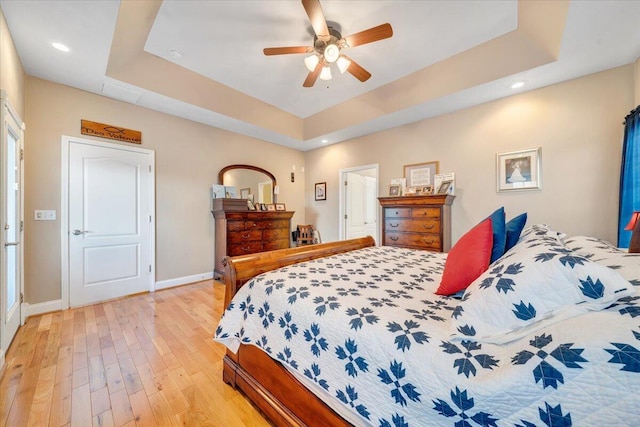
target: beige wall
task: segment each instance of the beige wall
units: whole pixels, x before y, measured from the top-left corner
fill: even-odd
[[[295,183],[291,183],[289,177],[293,164],[299,169],[305,164],[302,152],[117,101],[29,76],[26,81],[26,97],[25,202],[25,295],[27,303],[34,303],[60,299],[60,218],[56,221],[33,221],[33,209],[54,209],[60,212],[60,167],[61,135],[80,136],[80,119],[86,119],[142,131],[143,147],[156,151],[156,280],[160,281],[209,272],[213,270],[214,223],[211,213],[211,184],[216,183],[219,170],[228,164],[243,163],[262,167],[275,175],[280,187],[279,202],[286,203],[288,210],[296,211],[292,224],[304,223],[304,179],[300,175]]]
[[[24,87],[25,75],[23,67],[15,48],[13,40],[7,26],[2,10],[0,8],[0,89],[6,91],[9,100],[11,104],[23,120],[25,115],[24,108]]]
[[[376,163],[380,165],[379,194],[384,195],[391,179],[403,177],[403,165],[438,160],[441,172],[456,172],[456,198],[452,208],[454,242],[473,225],[500,206],[505,206],[508,219],[524,211],[529,213],[528,224],[546,223],[569,234],[588,234],[615,241],[621,143],[623,132],[622,119],[634,105],[634,64],[488,103],[475,107],[381,132],[306,153],[306,219],[320,230],[324,241],[338,240],[338,169]],[[496,193],[496,153],[525,149],[542,146],[542,191]],[[313,184],[327,181],[327,201],[317,202],[313,200]]]
[[[638,58],[635,63],[634,69],[635,73],[635,105],[640,105],[640,58]]]

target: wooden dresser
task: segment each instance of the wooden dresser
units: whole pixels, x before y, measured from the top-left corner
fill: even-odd
[[[222,259],[226,256],[235,256],[271,250],[289,248],[291,239],[291,218],[295,212],[289,211],[248,211],[246,200],[236,199],[214,199],[212,212],[215,219],[215,258],[214,277],[224,277],[224,270]]]
[[[435,195],[431,196],[416,196],[382,197],[378,198],[383,210],[382,245],[423,249],[441,252],[448,252],[451,247],[451,205],[455,196],[445,195]]]

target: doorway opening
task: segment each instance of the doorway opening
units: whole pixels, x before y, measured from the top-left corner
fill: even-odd
[[[371,235],[378,243],[379,239],[378,220],[379,213],[378,202],[378,164],[374,164],[344,169],[339,170],[340,182],[340,205],[339,210],[340,240],[362,237]]]

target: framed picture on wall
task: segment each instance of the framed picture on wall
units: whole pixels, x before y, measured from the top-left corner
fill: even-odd
[[[542,185],[541,180],[541,147],[510,152],[500,153],[496,154],[496,161],[497,191],[500,192],[518,190],[530,190],[541,189]]]
[[[404,167],[404,177],[406,180],[406,187],[417,187],[433,185],[434,183],[434,177],[439,171],[439,162],[437,161],[423,163],[406,165]]]
[[[322,182],[320,183],[316,183],[315,186],[315,200],[318,201],[322,200],[326,200],[326,182]]]

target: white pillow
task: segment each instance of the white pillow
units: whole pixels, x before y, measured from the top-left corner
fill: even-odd
[[[534,226],[510,251],[492,265],[467,288],[461,302],[452,313],[452,339],[460,339],[491,343],[504,343],[523,337],[540,328],[587,311],[604,309],[620,298],[634,294],[633,286],[615,271],[592,261],[568,249],[556,233],[545,226]]]

